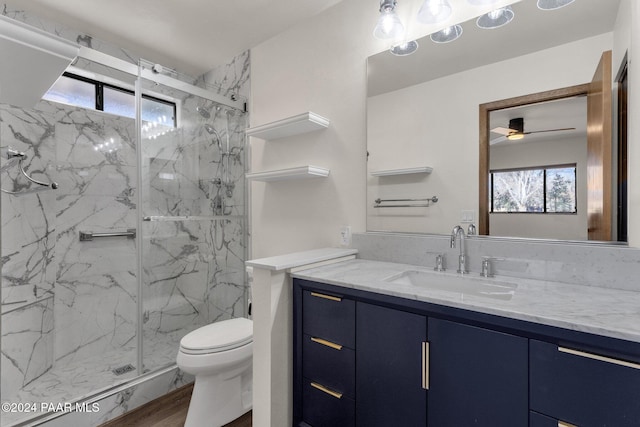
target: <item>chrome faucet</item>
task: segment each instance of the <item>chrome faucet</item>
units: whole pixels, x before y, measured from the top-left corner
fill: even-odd
[[[460,274],[465,274],[469,273],[466,266],[465,236],[464,230],[461,226],[457,225],[453,228],[451,235],[450,244],[451,249],[456,247],[456,241],[459,235],[460,237],[460,243],[459,266],[457,272]]]

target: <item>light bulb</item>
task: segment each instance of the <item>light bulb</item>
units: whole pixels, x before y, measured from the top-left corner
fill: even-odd
[[[418,12],[418,19],[421,23],[428,24],[433,24],[442,22],[449,18],[452,12],[451,6],[447,0],[425,0]]]
[[[447,27],[442,30],[432,34],[430,37],[433,42],[438,43],[447,43],[455,40],[461,36],[463,31],[462,27],[459,25],[456,25]]]
[[[418,49],[418,45],[417,41],[413,40],[414,41],[407,41],[397,45],[391,47],[390,52],[394,55],[399,56],[403,56],[410,55]]]
[[[506,6],[492,11],[479,17],[476,22],[478,27],[485,29],[493,29],[501,27],[509,23],[514,17],[514,13],[510,6]]]
[[[537,7],[542,10],[553,10],[561,8],[570,4],[574,2],[574,0],[537,0]]]
[[[399,18],[393,9],[382,10],[373,34],[377,38],[383,40],[396,38],[400,36],[404,33],[404,27]]]

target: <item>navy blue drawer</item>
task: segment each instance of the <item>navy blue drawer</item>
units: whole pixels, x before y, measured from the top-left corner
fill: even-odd
[[[328,342],[319,338],[306,335],[303,338],[303,376],[313,381],[320,383],[349,397],[355,398],[355,354],[354,350]]]
[[[303,298],[303,333],[312,336],[317,337],[351,348],[355,348],[355,301],[336,295],[332,295],[320,292],[304,291]]]
[[[348,398],[343,395],[341,396],[333,391],[321,384],[313,382],[305,377],[303,389],[303,421],[314,427],[350,427],[355,426],[355,404],[354,400]]]
[[[530,409],[577,426],[640,426],[640,366],[620,360],[605,358],[594,354],[561,348],[556,345],[530,339]]]

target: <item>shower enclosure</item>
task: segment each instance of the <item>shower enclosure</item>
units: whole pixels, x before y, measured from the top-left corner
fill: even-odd
[[[227,99],[173,72],[143,61],[137,66],[118,66],[82,59],[72,69],[84,77],[94,77],[113,93],[104,95],[110,113],[57,102],[55,89],[32,110],[0,105],[1,189],[1,238],[2,278],[0,292],[2,307],[0,348],[1,402],[74,402],[105,392],[174,364],[180,338],[195,328],[215,321],[247,315],[247,291],[244,268],[247,235],[245,167],[245,140],[246,116],[242,101]],[[1,426],[17,425],[46,413],[1,412]],[[21,166],[35,180],[58,185],[42,186],[28,180],[14,160],[6,157],[10,149],[24,154]]]

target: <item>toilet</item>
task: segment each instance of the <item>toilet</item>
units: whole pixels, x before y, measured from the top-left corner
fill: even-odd
[[[184,427],[218,427],[230,422],[252,409],[252,373],[253,325],[251,320],[244,318],[236,318],[207,325],[191,332],[181,339],[177,359],[177,365],[182,371],[195,376],[195,383]]]

